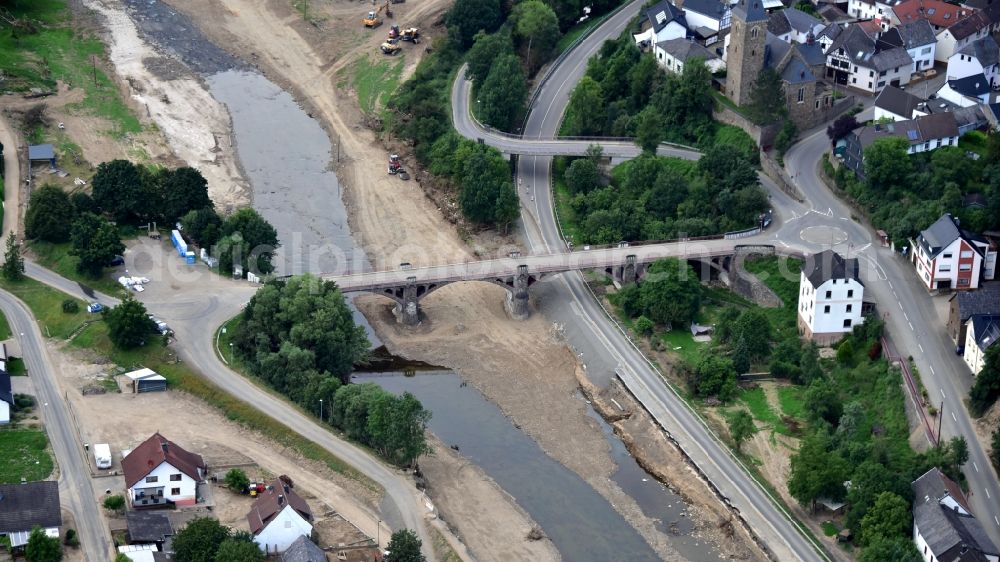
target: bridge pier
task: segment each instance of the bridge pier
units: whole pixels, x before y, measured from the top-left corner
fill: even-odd
[[[402,294],[402,300],[398,302],[394,309],[394,313],[399,323],[409,326],[414,326],[420,323],[420,310],[416,285],[411,279],[403,289]]]
[[[527,320],[530,316],[529,298],[528,289],[530,278],[528,271],[527,265],[519,265],[517,272],[513,278],[512,288],[508,291],[505,306],[508,313],[513,319],[520,320]]]

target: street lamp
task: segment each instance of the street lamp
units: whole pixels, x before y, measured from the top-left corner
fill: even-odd
[[[233,347],[234,343],[232,342],[229,343],[230,351],[230,362],[233,362],[234,360],[234,349]]]
[[[378,519],[377,524],[377,546],[380,552],[381,552],[380,537],[380,531],[381,521],[382,520]]]
[[[322,423],[323,420],[323,398],[319,399],[319,418]]]

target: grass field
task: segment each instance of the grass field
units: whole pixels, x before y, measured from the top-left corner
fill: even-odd
[[[22,477],[28,481],[44,480],[52,473],[54,466],[53,460],[47,449],[48,442],[44,431],[23,429],[19,430],[0,430],[0,484],[20,483]]]
[[[39,324],[44,336],[62,339],[68,338],[88,320],[93,318],[85,311],[86,303],[45,285],[31,278],[25,278],[17,282],[11,282],[0,278],[0,286],[25,302],[31,310]],[[80,311],[70,314],[62,311],[62,302],[68,299],[76,300]]]
[[[36,257],[36,263],[56,272],[61,276],[92,288],[111,296],[120,297],[124,292],[121,286],[111,276],[109,270],[105,270],[99,278],[92,278],[84,276],[77,272],[76,267],[79,260],[76,256],[70,254],[71,243],[62,243],[56,244],[40,241],[32,241],[29,247]]]
[[[804,401],[805,387],[799,386],[782,386],[778,388],[778,396],[781,409],[784,415],[799,419],[805,419],[806,415]]]
[[[370,58],[361,58],[350,67],[351,83],[356,93],[360,107],[367,114],[371,115],[379,113],[391,95],[399,85],[404,62],[402,53],[394,58],[384,58],[380,60],[374,60]]]
[[[7,320],[4,314],[0,311],[0,340],[4,340],[10,337],[12,333]]]
[[[91,33],[79,33],[72,28],[70,11],[65,0],[34,0],[10,3],[6,8],[14,18],[40,22],[35,33],[21,32],[16,35],[7,31],[0,35],[0,68],[4,69],[6,77],[5,90],[24,91],[34,87],[54,89],[58,80],[72,87],[84,89],[86,94],[83,100],[69,108],[107,119],[114,125],[110,133],[116,136],[142,131],[141,124],[124,103],[116,84],[93,62],[103,60],[105,56],[104,44]]]

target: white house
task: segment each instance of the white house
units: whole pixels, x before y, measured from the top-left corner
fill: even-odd
[[[875,99],[874,108],[874,121],[884,120],[903,121],[914,119],[928,114],[923,100],[907,92],[892,86],[886,86]]]
[[[906,49],[913,62],[910,72],[916,73],[933,68],[936,54],[937,39],[931,26],[927,20],[918,20],[910,23],[903,24],[888,30],[881,35],[880,40],[888,44]]]
[[[858,275],[858,259],[846,259],[831,250],[811,255],[802,266],[800,278],[800,292],[798,300],[798,325],[800,334],[822,345],[832,344],[863,322],[862,311],[864,286]]]
[[[247,517],[254,542],[267,554],[283,553],[293,543],[302,536],[309,537],[312,532],[313,515],[309,506],[294,490],[285,477],[279,477],[272,481],[253,503]]]
[[[715,31],[719,31],[730,27],[731,15],[731,10],[729,5],[721,0],[684,0],[680,3],[687,26],[691,31],[701,27]]]
[[[905,48],[891,45],[880,41],[861,24],[854,23],[840,32],[832,42],[826,53],[827,78],[839,83],[871,93],[876,94],[888,85],[899,86],[909,84],[913,60]]]
[[[975,41],[954,54],[948,59],[947,72],[947,79],[958,79],[981,74],[985,77],[991,87],[997,85],[998,65],[1000,61],[1000,47],[991,35]]]
[[[41,527],[49,537],[59,538],[62,521],[58,484],[56,481],[36,481],[17,484],[0,485],[0,535],[8,538],[12,547],[21,547],[27,544],[30,534],[35,527]]]
[[[689,59],[700,58],[708,68],[710,72],[714,72],[725,69],[725,64],[720,57],[710,50],[691,40],[679,38],[657,43],[654,48],[654,53],[657,63],[670,72],[678,74],[682,73],[685,65]]]
[[[200,455],[188,452],[167,439],[157,432],[122,458],[122,465],[129,503],[135,508],[172,504],[180,506],[196,504],[197,499],[197,484],[203,481],[207,466]]]
[[[667,1],[664,0],[645,10],[646,20],[643,24],[644,29],[641,33],[633,35],[635,43],[650,46],[666,40],[686,37],[688,33],[688,28],[683,11]]]
[[[885,0],[887,1],[873,0],[869,1],[863,0],[849,0],[847,6],[847,14],[859,20],[876,20],[883,30],[887,30],[891,22],[892,7],[899,2],[895,0]]]
[[[936,61],[947,62],[950,57],[975,41],[984,38],[989,35],[990,23],[986,15],[981,12],[977,11],[966,16],[953,25],[937,33]]]
[[[913,246],[912,257],[919,277],[929,290],[956,289],[962,290],[978,288],[981,278],[992,279],[994,275],[994,270],[984,268],[984,263],[990,258],[989,262],[995,265],[996,252],[986,240],[960,229],[957,221],[949,214],[945,214],[929,227],[919,234]]]
[[[821,33],[827,25],[811,15],[794,8],[787,8],[783,10],[773,12],[770,16],[768,22],[768,31],[787,43],[795,43],[804,44]]]
[[[966,339],[963,354],[963,359],[975,376],[983,369],[985,361],[985,353],[1000,337],[1000,315],[972,315],[967,322]]]
[[[971,514],[968,502],[960,487],[937,468],[932,468],[911,484],[914,494],[913,508],[913,541],[925,562],[956,561],[977,561],[998,562],[1000,552],[989,538],[979,521]]]
[[[954,103],[957,107],[970,107],[989,103],[990,87],[989,80],[981,73],[963,78],[947,80],[936,93],[938,98]]]
[[[0,425],[5,425],[9,423],[14,403],[10,375],[0,369]]]

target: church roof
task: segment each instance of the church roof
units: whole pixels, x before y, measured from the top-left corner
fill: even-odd
[[[768,16],[761,0],[741,0],[733,7],[732,12],[734,18],[741,19],[748,23],[767,21]]]

